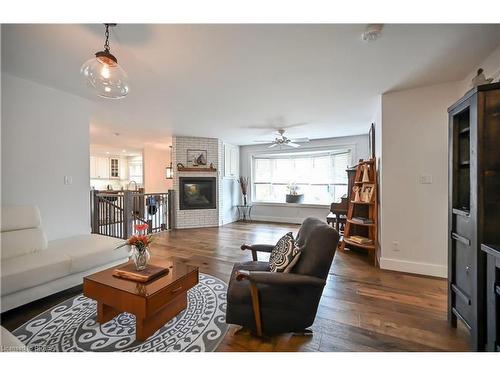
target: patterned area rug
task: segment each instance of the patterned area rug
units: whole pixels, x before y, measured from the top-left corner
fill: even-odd
[[[33,351],[59,351],[63,352],[84,351],[134,351],[138,352],[153,351],[165,352],[174,351],[214,351],[222,340],[227,331],[228,326],[225,321],[227,284],[221,280],[210,275],[200,274],[199,279],[199,284],[188,291],[188,305],[186,309],[161,328],[145,342],[135,341],[135,316],[124,312],[112,320],[102,325],[96,322],[96,302],[81,295],[67,300],[34,318],[15,330],[13,334]]]

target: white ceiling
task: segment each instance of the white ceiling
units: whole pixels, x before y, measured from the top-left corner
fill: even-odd
[[[267,123],[308,123],[304,126],[291,128],[287,136],[294,137],[322,138],[367,133],[375,108],[377,96],[384,92],[462,79],[481,61],[500,44],[500,25],[385,25],[382,38],[372,43],[362,42],[360,36],[366,25],[169,25],[121,24],[111,32],[111,49],[130,77],[131,89],[129,96],[121,100],[107,100],[96,97],[78,75],[81,64],[103,47],[103,25],[2,25],[2,69],[9,73],[88,98],[97,104],[92,115],[91,140],[95,143],[140,148],[145,142],[165,143],[172,134],[215,137],[239,144],[250,144],[255,139],[268,139],[272,131],[260,128]]]

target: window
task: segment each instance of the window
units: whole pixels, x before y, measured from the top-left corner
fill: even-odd
[[[135,181],[138,185],[142,185],[143,181],[143,164],[142,157],[132,157],[128,159],[129,179],[131,181]]]
[[[257,202],[285,202],[289,184],[296,185],[299,194],[304,194],[303,203],[314,204],[329,204],[340,199],[347,191],[347,175],[346,170],[351,160],[351,150],[338,150],[329,152],[301,153],[292,153],[280,155],[254,156],[253,161],[253,200]]]

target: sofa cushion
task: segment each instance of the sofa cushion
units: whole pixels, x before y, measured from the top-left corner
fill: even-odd
[[[41,228],[30,228],[32,229],[27,229],[4,232],[0,233],[1,241],[1,260],[28,254],[35,252],[39,250],[43,250],[47,248],[47,240],[45,235]]]
[[[4,295],[35,286],[70,274],[71,262],[69,257],[63,253],[49,249],[38,252],[1,260],[1,294]]]
[[[35,228],[39,228],[41,225],[41,220],[40,213],[38,207],[34,206],[20,205],[6,205],[2,206],[1,221],[1,225],[0,229],[2,232],[9,231],[24,229]]]
[[[95,234],[85,234],[52,241],[49,242],[49,249],[55,251],[65,254],[70,258],[71,263],[70,272],[74,273],[83,271],[108,263],[121,259],[126,259],[129,252],[129,247],[127,246],[117,249],[115,248],[124,243],[124,240]]]

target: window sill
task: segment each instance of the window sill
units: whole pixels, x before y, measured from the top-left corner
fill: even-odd
[[[252,202],[251,204],[254,206],[271,206],[286,207],[290,207],[311,208],[319,208],[323,209],[325,208],[329,209],[330,205],[328,204],[322,204],[300,203],[291,203],[271,202]]]

